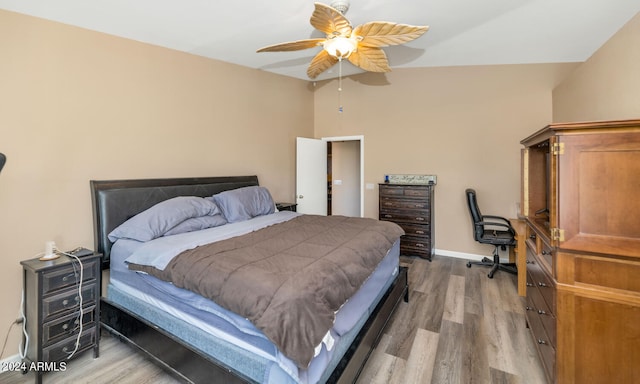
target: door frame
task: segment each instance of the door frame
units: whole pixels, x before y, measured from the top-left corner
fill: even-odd
[[[364,135],[355,135],[353,136],[343,136],[327,137],[323,137],[320,139],[327,142],[340,141],[360,141],[360,217],[364,217],[364,194],[365,190],[364,173]]]

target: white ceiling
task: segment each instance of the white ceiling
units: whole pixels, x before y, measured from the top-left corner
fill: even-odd
[[[384,48],[392,68],[500,64],[579,62],[586,60],[640,10],[640,0],[353,0],[346,16],[354,26],[370,21],[388,21],[406,24],[430,26],[430,30],[420,38],[405,45]],[[256,53],[257,48],[278,43],[323,36],[308,23],[314,8],[314,0],[246,0],[242,1],[196,0],[0,0],[0,8],[60,22],[240,65],[307,80],[306,67],[319,48],[293,52]],[[317,80],[338,77],[338,70],[337,66],[319,76]],[[342,66],[342,75],[362,72],[349,63]]]

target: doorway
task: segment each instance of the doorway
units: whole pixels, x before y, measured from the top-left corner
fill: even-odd
[[[360,142],[355,140],[345,141],[328,141],[327,146],[327,209],[328,215],[339,215],[355,217],[361,216],[360,203],[361,198],[360,193],[360,187],[361,183],[360,174]]]
[[[356,217],[363,217],[364,213],[364,135],[351,136],[327,137],[321,139],[331,145],[331,156],[327,155],[327,164],[331,163],[331,184],[327,191],[327,200],[331,199],[332,214]],[[327,178],[329,181],[329,171]]]
[[[357,217],[362,217],[364,213],[364,136],[345,136],[343,137],[328,137],[320,139],[297,138],[296,171],[296,200],[298,212],[309,214],[332,215],[341,215]]]

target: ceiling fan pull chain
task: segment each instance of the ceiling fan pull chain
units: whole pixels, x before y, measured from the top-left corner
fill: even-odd
[[[343,112],[343,108],[341,100],[342,86],[342,59],[340,58],[338,59],[339,63],[339,79],[338,96],[339,106],[338,110],[340,114],[341,113]]]

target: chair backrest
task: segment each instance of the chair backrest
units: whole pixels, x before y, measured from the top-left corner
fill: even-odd
[[[466,196],[473,227],[474,238],[477,242],[482,237],[484,229],[482,225],[477,224],[482,221],[482,215],[477,203],[476,194],[476,190],[469,188],[465,192]]]
[[[4,165],[6,160],[6,156],[4,154],[0,153],[0,171],[1,171]]]

